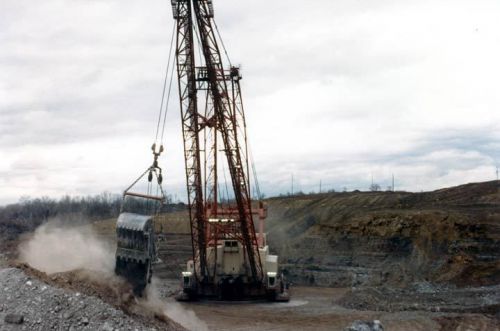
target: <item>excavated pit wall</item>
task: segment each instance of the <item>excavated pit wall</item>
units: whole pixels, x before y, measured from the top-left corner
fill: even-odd
[[[340,287],[351,286],[377,286],[381,285],[406,286],[415,282],[426,282],[449,283],[459,286],[475,286],[500,284],[500,205],[499,182],[472,184],[426,193],[382,192],[358,192],[321,194],[308,196],[270,199],[267,228],[271,249],[280,255],[282,265],[291,281],[297,284]]]

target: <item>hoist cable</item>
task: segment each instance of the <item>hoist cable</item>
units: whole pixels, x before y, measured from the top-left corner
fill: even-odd
[[[255,163],[253,157],[253,155],[250,143],[251,142],[247,141],[248,148],[250,161],[255,185],[255,190],[256,188],[258,200],[261,200],[262,198],[258,179],[257,174]]]
[[[200,66],[203,62],[203,56],[202,58],[203,49],[201,41],[201,33],[197,27],[197,25],[195,24],[193,24],[194,34],[196,38],[198,46],[197,51],[200,63]]]
[[[155,202],[155,207],[153,216],[154,215],[158,215],[161,211],[161,203]],[[156,188],[156,192],[155,196],[158,196],[159,194],[159,185],[157,185]]]
[[[161,145],[163,145],[163,141],[165,130],[167,114],[169,109],[169,105],[171,94],[173,81],[174,75],[174,70],[172,70],[169,84],[167,97],[164,114],[162,129],[160,141]],[[176,60],[175,57],[174,57],[172,61],[172,67],[173,67]]]
[[[214,21],[216,20],[212,20],[214,24],[216,31],[220,41],[225,54],[231,68],[232,65],[229,56],[223,40],[220,33],[216,22]]]
[[[222,162],[223,168],[224,186],[225,184],[226,194],[227,202],[229,205],[229,197],[230,199],[228,185],[226,174],[225,162]]]
[[[146,209],[146,213],[150,213],[148,212],[153,209],[151,207],[151,202],[148,200],[146,200],[146,204],[145,209]],[[148,182],[147,187],[147,195],[151,195],[151,182]]]
[[[156,143],[158,139],[159,129],[161,121],[165,96],[166,89],[168,76],[169,75],[171,58],[172,54],[173,44],[175,32],[175,23],[173,26],[170,44],[169,56],[164,80],[163,91],[161,101],[160,110],[157,123],[157,126],[155,138],[155,143]]]

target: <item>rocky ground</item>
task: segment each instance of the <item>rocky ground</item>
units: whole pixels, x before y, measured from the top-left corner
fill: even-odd
[[[397,288],[385,286],[381,287],[364,287],[351,289],[347,295],[336,303],[352,309],[393,312],[394,311],[420,311],[441,312],[464,313],[474,313],[496,315],[500,319],[500,285],[477,287],[461,288],[451,285],[435,285],[428,283],[417,283],[413,286],[404,288]]]
[[[42,274],[30,275],[19,268],[6,268],[0,270],[0,330],[100,330],[104,331],[123,330],[181,330],[184,329],[171,323],[157,322],[152,318],[139,317],[119,309],[95,296],[89,295],[65,288],[60,288],[42,281],[38,277]],[[54,282],[58,280],[57,276],[53,278]]]

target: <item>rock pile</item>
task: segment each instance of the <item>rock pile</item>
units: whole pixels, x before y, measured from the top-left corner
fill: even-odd
[[[0,331],[25,329],[30,330],[100,330],[104,331],[123,330],[156,330],[156,328],[144,324],[127,315],[122,311],[95,297],[85,295],[80,293],[53,287],[35,279],[32,279],[19,269],[14,268],[0,269]],[[164,329],[168,329],[166,324]]]

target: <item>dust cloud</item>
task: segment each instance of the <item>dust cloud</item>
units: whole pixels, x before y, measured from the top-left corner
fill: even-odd
[[[31,237],[26,239],[19,247],[19,256],[20,260],[39,270],[49,274],[79,270],[79,274],[84,276],[89,282],[106,283],[110,288],[120,291],[115,280],[119,279],[114,275],[114,247],[99,238],[92,230],[90,226],[84,226],[72,227],[64,226],[62,222],[55,220],[40,226]],[[180,304],[170,299],[166,301],[160,297],[161,284],[157,278],[153,277],[152,283],[147,286],[145,299],[137,299],[136,303],[145,310],[160,316],[164,316],[190,330],[205,331],[209,330],[205,322],[199,319],[193,311],[185,308]]]
[[[109,274],[113,274],[114,266],[114,253],[112,248],[104,242],[98,239],[89,226],[69,227],[62,226],[59,221],[52,221],[37,228],[33,236],[20,245],[19,251],[20,255],[20,260],[39,270],[49,274],[70,271],[80,269],[84,269],[90,271],[97,271]]]
[[[187,309],[177,302],[170,300],[167,302],[161,300],[159,293],[159,280],[153,276],[151,284],[147,287],[147,299],[142,303],[148,309],[165,316],[189,330],[198,331],[210,331],[206,323],[197,317],[194,311]]]

